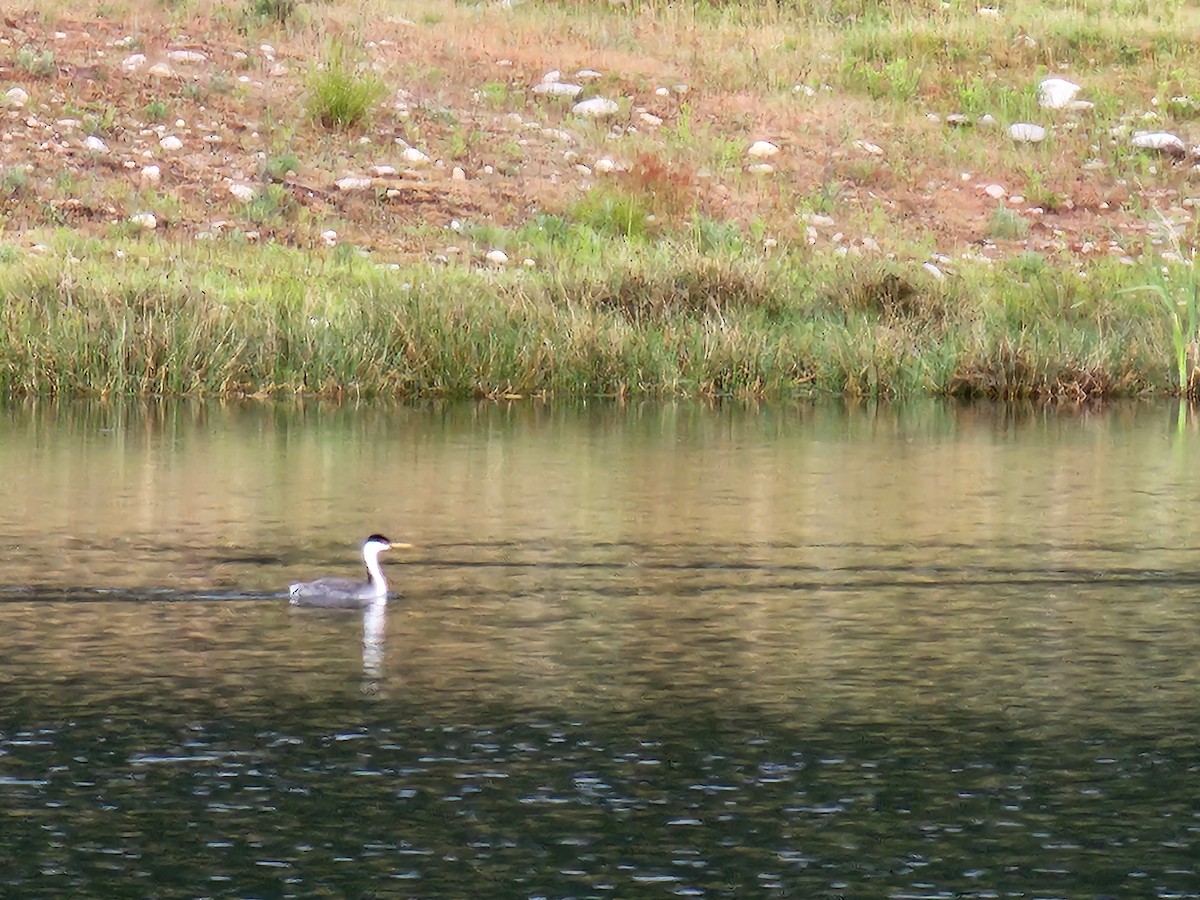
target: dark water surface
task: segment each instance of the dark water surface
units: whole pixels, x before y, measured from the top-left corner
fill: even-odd
[[[171,405],[148,407],[30,405],[0,411],[0,897],[56,897],[1200,897],[1200,453],[1165,406],[1126,406],[1092,413],[928,406],[879,408],[709,409],[698,407]],[[387,559],[398,596],[382,614],[294,611],[282,594],[289,581],[325,573],[354,574],[357,542],[374,530],[417,545]]]

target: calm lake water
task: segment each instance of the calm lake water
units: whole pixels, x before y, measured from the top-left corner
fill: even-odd
[[[1200,897],[1200,450],[1167,406],[1136,405],[1084,412],[947,406],[738,408],[688,406],[336,406],[244,403],[146,406],[29,404],[0,410],[0,897],[660,897],[953,898]],[[289,609],[286,584],[321,574],[358,574],[357,543],[374,530],[416,545],[386,558],[396,596],[383,615]]]

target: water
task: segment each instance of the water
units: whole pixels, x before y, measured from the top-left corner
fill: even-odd
[[[925,405],[896,408],[709,409],[698,407],[171,405],[25,405],[0,412],[0,897],[220,897],[1200,897],[1199,537],[1195,435],[1176,433],[1172,411],[1147,404],[1071,413]],[[387,560],[399,597],[383,615],[289,609],[282,592],[291,579],[354,571],[355,543],[374,530],[417,545]]]

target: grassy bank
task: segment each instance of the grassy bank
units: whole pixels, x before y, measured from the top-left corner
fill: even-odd
[[[349,252],[323,258],[285,248],[203,244],[172,248],[153,242],[69,241],[57,252],[0,262],[0,394],[228,394],[289,393],[469,397],[549,395],[790,397],[815,394],[1094,398],[1173,390],[1171,325],[1154,293],[1119,291],[1145,283],[1152,273],[1113,263],[1073,275],[1031,256],[998,266],[966,267],[949,279],[887,263],[847,263],[843,258],[770,256],[679,243],[611,244],[594,261],[547,260],[533,268],[486,270],[423,266],[379,267]]]
[[[1179,2],[958,4],[830,2],[463,3],[451,0],[85,1],[24,0],[6,13],[0,71],[0,394],[248,394],[282,392],[408,396],[605,395],[788,397],[806,394],[1097,397],[1193,391],[1200,325],[1194,259],[1200,122],[1200,12]],[[581,98],[613,100],[608,118],[587,119],[544,85],[556,75]],[[1075,80],[1082,103],[1048,109],[1038,97],[1047,76]],[[1177,134],[1170,153],[1134,145],[1137,130]],[[1041,142],[1014,141],[1010,125],[1043,126]]]

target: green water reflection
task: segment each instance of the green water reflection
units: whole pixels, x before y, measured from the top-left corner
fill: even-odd
[[[748,409],[494,406],[364,407],[242,405],[10,407],[0,426],[0,894],[7,896],[536,896],[1073,897],[1198,896],[1197,703],[1195,452],[1165,407],[1135,406],[1085,413],[947,407]],[[356,540],[378,529],[418,545],[388,565],[400,593],[381,618],[289,610],[281,590],[293,578],[352,567]]]

